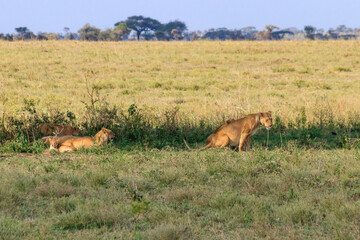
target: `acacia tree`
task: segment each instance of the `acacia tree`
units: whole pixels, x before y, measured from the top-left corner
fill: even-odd
[[[81,40],[92,41],[97,41],[100,33],[100,29],[99,29],[94,26],[92,26],[88,23],[86,23],[82,28],[78,30],[79,36]]]
[[[279,29],[279,27],[272,25],[266,25],[265,28],[265,30],[257,32],[255,35],[255,38],[258,40],[271,40],[272,38],[272,36],[273,30],[278,29]]]
[[[314,36],[316,28],[310,25],[308,25],[304,27],[304,30],[306,34],[306,38],[314,40]]]
[[[274,25],[266,25],[265,28],[267,32],[265,34],[266,38],[270,40],[272,39],[272,34],[275,29],[279,29],[280,28]]]
[[[142,32],[152,31],[156,31],[161,25],[161,24],[158,20],[147,17],[144,17],[140,15],[141,16],[133,16],[129,17],[125,20],[126,26],[130,29],[135,31],[137,36],[137,40],[139,40]],[[122,22],[119,22],[114,25],[117,26]]]
[[[114,41],[120,41],[124,35],[130,33],[131,29],[128,28],[125,22],[120,22],[116,24],[115,23],[115,27],[112,31],[112,37]]]
[[[64,27],[63,31],[65,32],[64,37],[64,39],[69,40],[74,40],[76,38],[76,34],[71,32],[69,27]]]
[[[187,27],[185,23],[177,20],[173,21],[171,21],[165,24],[162,24],[159,28],[157,32],[155,33],[156,37],[160,40],[168,40],[173,39],[177,40],[181,38],[183,31],[187,30]]]
[[[109,29],[105,29],[105,30],[100,32],[98,38],[99,41],[110,41],[112,40],[111,36],[112,30],[108,28]]]
[[[274,25],[266,25],[265,28],[270,34],[274,31],[272,30],[278,29],[280,28]]]
[[[254,35],[258,32],[256,28],[257,27],[251,26],[247,26],[249,27],[245,27],[240,29],[242,34],[243,34],[246,39],[252,40],[254,39]]]
[[[28,28],[26,27],[17,27],[19,28],[15,28],[15,30],[21,38],[23,41],[24,39],[26,34],[28,34],[30,32]]]
[[[216,29],[209,29],[202,38],[205,39],[220,40],[224,41],[225,40],[230,39],[230,31],[226,28],[220,28]]]
[[[19,34],[21,35],[26,33],[30,31],[29,30],[27,27],[17,27],[19,28],[15,28],[15,31]]]
[[[347,28],[346,25],[340,25],[338,26],[337,26],[335,30],[338,32],[342,33],[351,32],[351,28]]]

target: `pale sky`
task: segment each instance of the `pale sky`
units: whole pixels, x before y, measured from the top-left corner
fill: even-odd
[[[213,0],[130,0],[126,1],[118,0],[31,0],[0,0],[0,33],[15,33],[14,27],[25,26],[35,33],[40,31],[62,33],[64,27],[69,27],[71,31],[75,32],[87,22],[101,29],[112,27],[118,21],[125,20],[128,16],[141,15],[154,18],[163,23],[176,19],[185,22],[190,30],[205,30],[211,28],[225,27],[231,29],[238,29],[248,26],[254,26],[260,31],[268,24],[276,25],[281,28],[294,27],[301,29],[306,25],[312,25],[318,28],[328,29],[343,24],[349,27],[360,27],[360,0],[223,0],[219,1]]]

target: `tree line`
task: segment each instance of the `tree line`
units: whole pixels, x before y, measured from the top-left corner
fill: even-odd
[[[0,39],[9,41],[24,40],[58,40],[62,39],[69,40],[98,41],[127,41],[131,40],[162,41],[191,41],[204,39],[211,40],[301,40],[308,39],[313,40],[360,39],[360,28],[349,28],[344,25],[340,25],[335,28],[331,28],[326,32],[313,26],[308,25],[302,30],[295,28],[289,28],[281,29],[277,26],[273,25],[266,25],[264,30],[259,31],[253,26],[244,27],[239,29],[214,28],[203,31],[188,31],[186,24],[182,21],[176,20],[164,23],[149,17],[145,17],[141,16],[131,16],[124,20],[115,23],[113,28],[102,30],[87,23],[76,32],[71,32],[68,27],[64,27],[64,33],[52,33],[40,32],[35,34],[26,27],[21,27],[15,28],[16,34],[6,34],[0,33]]]

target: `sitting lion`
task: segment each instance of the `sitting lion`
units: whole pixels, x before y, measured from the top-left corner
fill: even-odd
[[[102,145],[115,137],[115,135],[111,130],[104,128],[103,128],[93,137],[78,137],[72,136],[54,137],[49,139],[50,145],[50,150],[53,149],[56,151],[63,152],[72,152],[83,147],[86,148],[90,148],[95,145]]]
[[[272,127],[272,112],[270,111],[268,112],[258,113],[254,114],[250,114],[241,119],[235,120],[229,120],[223,125],[216,129],[214,133],[209,136],[206,141],[206,145],[199,149],[194,149],[190,148],[185,137],[184,140],[185,144],[189,150],[203,150],[212,147],[224,147],[228,146],[233,147],[239,147],[240,152],[244,150],[244,146],[247,150],[250,148],[251,136],[254,135],[260,126],[260,125],[264,125],[268,130]]]
[[[81,130],[77,127],[67,126],[56,124],[48,123],[44,123],[39,126],[39,128],[40,132],[45,136],[50,136],[48,135],[54,134],[57,136],[75,135],[79,135],[80,131]]]

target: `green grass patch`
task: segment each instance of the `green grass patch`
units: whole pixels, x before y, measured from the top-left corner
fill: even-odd
[[[360,207],[359,192],[359,150],[331,150],[313,149],[307,150],[295,146],[287,150],[266,150],[256,148],[249,152],[240,153],[227,149],[211,149],[201,152],[162,150],[115,152],[108,155],[78,154],[48,155],[13,155],[1,158],[0,165],[1,174],[0,179],[0,235],[6,239],[17,238],[54,238],[69,237],[81,235],[85,238],[92,238],[98,236],[109,238],[168,239],[206,239],[224,236],[231,238],[298,238],[340,238],[344,236],[356,238],[360,220],[358,212]]]

